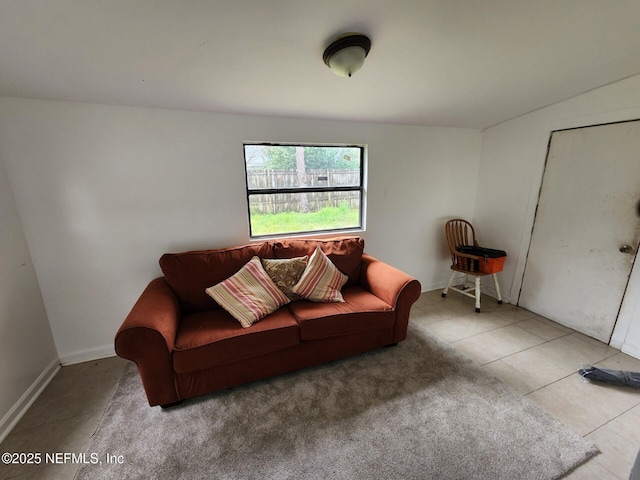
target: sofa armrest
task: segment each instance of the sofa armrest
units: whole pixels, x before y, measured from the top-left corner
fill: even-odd
[[[115,350],[120,357],[134,361],[137,365],[150,405],[166,405],[179,400],[174,383],[174,375],[172,363],[172,352],[181,316],[180,306],[177,297],[163,278],[157,278],[147,286],[119,329],[115,337]]]
[[[396,320],[394,330],[394,343],[400,342],[406,338],[410,310],[413,303],[419,298],[421,291],[421,285],[417,280],[402,271],[367,254],[363,254],[362,261],[361,282],[363,287],[394,308],[396,315]]]

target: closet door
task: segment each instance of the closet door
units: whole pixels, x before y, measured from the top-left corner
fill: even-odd
[[[520,306],[609,344],[640,240],[640,220],[636,213],[636,204],[640,198],[640,121],[636,121],[553,132],[550,145],[519,302]]]

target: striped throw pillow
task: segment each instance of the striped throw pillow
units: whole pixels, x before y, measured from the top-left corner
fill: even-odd
[[[234,317],[245,329],[290,301],[288,297],[275,285],[264,269],[258,256],[254,256],[251,260],[240,269],[237,273],[223,281],[205,290],[217,303]]]
[[[293,292],[307,299],[317,302],[344,302],[341,292],[341,289],[348,280],[348,276],[345,275],[331,262],[318,245],[308,261],[307,266],[299,281],[292,289]]]

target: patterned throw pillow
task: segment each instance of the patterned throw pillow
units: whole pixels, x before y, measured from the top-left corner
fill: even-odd
[[[349,278],[345,275],[331,262],[318,245],[309,260],[307,266],[298,283],[294,286],[292,290],[304,298],[317,302],[345,302],[340,291]]]
[[[273,282],[264,269],[258,256],[254,256],[251,260],[240,269],[237,273],[223,281],[205,290],[215,301],[235,318],[244,328],[248,328],[254,323],[275,311],[283,305],[289,303],[289,299]]]
[[[293,286],[298,282],[307,265],[307,256],[288,259],[261,259],[263,267],[273,281],[291,301],[299,300],[301,297],[292,291]]]

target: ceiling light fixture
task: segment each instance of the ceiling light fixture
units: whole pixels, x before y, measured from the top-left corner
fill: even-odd
[[[367,36],[356,33],[348,33],[340,36],[328,46],[324,52],[323,57],[324,63],[337,75],[350,77],[363,66],[364,61],[370,50],[371,42]]]

